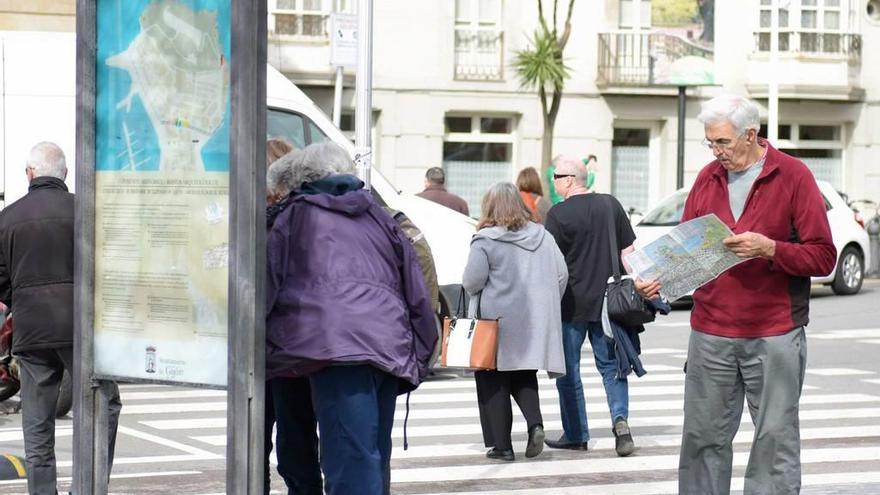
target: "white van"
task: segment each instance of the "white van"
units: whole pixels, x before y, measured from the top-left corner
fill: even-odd
[[[371,175],[371,186],[389,207],[402,211],[422,230],[434,256],[441,293],[442,315],[454,312],[463,273],[469,252],[470,239],[475,232],[476,223],[473,219],[440,205],[413,195],[400,192],[381,174],[374,164]],[[298,88],[278,71],[269,65],[267,75],[267,137],[283,137],[299,148],[312,143],[330,140],[342,146],[353,156],[354,146],[316,105]]]
[[[37,142],[46,140],[58,143],[67,155],[70,171],[67,182],[73,190],[75,133],[75,38],[74,33],[0,32],[0,146],[3,170],[0,176],[0,202],[11,203],[28,192],[24,164],[29,148]],[[462,274],[468,256],[470,239],[475,231],[475,221],[435,203],[399,191],[374,167],[371,177],[371,184],[375,191],[388,206],[404,212],[423,232],[433,252],[441,291],[442,314],[447,314],[457,299]],[[268,66],[267,81],[267,134],[271,137],[284,137],[298,147],[326,140],[334,141],[353,155],[353,145],[306,95],[274,68]]]

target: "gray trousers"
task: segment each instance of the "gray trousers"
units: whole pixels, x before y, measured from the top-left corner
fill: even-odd
[[[683,433],[679,469],[679,494],[684,495],[729,495],[733,456],[732,441],[740,425],[745,397],[755,430],[744,482],[744,495],[778,495],[799,494],[801,485],[800,444],[798,411],[806,364],[807,353],[804,327],[799,327],[784,335],[764,338],[744,339],[719,337],[693,331],[690,337],[686,374]]]
[[[26,456],[26,468],[28,483],[29,495],[57,495],[55,449],[55,411],[64,369],[67,369],[73,379],[72,348],[64,348],[37,350],[17,353],[16,357],[20,370],[22,417],[22,424]],[[114,382],[109,405],[109,462],[112,467],[118,421],[121,405],[118,388]]]

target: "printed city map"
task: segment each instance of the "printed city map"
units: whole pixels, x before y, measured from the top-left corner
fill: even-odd
[[[673,301],[689,294],[699,287],[712,280],[728,269],[745,260],[736,256],[723,245],[723,239],[734,234],[713,213],[683,223],[641,249],[627,255],[625,259],[638,277],[644,280],[660,280],[662,287],[660,292],[668,301]]]

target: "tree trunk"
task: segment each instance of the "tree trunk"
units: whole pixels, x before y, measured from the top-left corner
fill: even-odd
[[[549,194],[550,188],[549,180],[547,178],[547,170],[551,167],[553,141],[555,118],[551,120],[548,116],[544,115],[544,125],[542,137],[542,144],[540,176],[545,185],[544,190],[546,198]]]

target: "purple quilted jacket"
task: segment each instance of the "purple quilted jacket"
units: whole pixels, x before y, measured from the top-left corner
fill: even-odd
[[[305,376],[325,366],[341,364],[370,364],[401,379],[400,394],[415,389],[427,373],[427,364],[436,343],[437,332],[428,294],[415,252],[395,221],[374,202],[369,193],[363,190],[345,191],[344,186],[331,193],[294,195],[273,223],[267,237],[267,378],[282,376]]]

